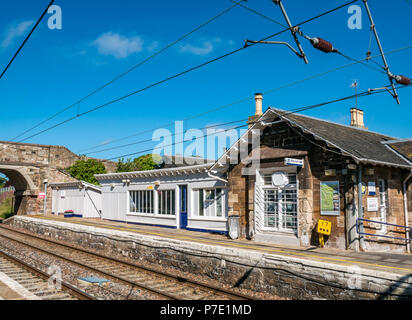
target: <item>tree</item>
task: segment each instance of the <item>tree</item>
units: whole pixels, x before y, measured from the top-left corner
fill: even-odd
[[[119,159],[117,166],[117,172],[123,172],[144,171],[151,170],[160,168],[161,167],[161,163],[162,161],[160,156],[155,154],[149,154],[142,156],[133,160],[128,158],[125,162],[124,159]]]
[[[8,181],[6,178],[0,176],[0,188],[6,187],[5,186]]]
[[[100,185],[94,176],[96,174],[105,174],[106,170],[105,166],[100,162],[94,159],[89,159],[85,160],[79,160],[71,167],[67,169],[71,176],[79,180],[80,180],[97,185]]]

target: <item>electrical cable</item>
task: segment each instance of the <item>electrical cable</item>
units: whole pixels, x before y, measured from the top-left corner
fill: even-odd
[[[110,105],[118,102],[154,87],[184,75],[195,70],[199,69],[212,63],[223,59],[236,53],[244,50],[252,46],[253,44],[234,50],[213,59],[205,62],[199,65],[190,68],[159,81],[151,84],[145,87],[101,105],[88,110],[73,117],[69,118],[50,127],[36,133],[26,138],[17,142],[22,142],[46,132],[71,121],[75,119],[93,112]],[[317,15],[302,22],[299,23],[294,27],[302,25],[324,16],[330,13],[340,9],[355,2],[360,0],[353,0],[345,4]],[[263,41],[273,37],[281,34],[289,30],[288,28],[268,36],[259,41]]]
[[[43,18],[46,14],[49,8],[54,2],[54,0],[52,0],[47,7],[29,33],[26,37],[25,39],[8,64],[3,71],[0,76],[0,79],[2,79],[4,75],[7,71],[27,42],[39,24]]]
[[[274,92],[294,85],[299,84],[330,73],[335,72],[340,70],[360,63],[360,61],[356,60],[356,62],[337,67],[315,75],[283,85],[274,89],[269,90],[262,93],[264,95],[269,94]],[[174,125],[174,122],[173,122],[162,125],[164,126],[153,128],[135,133],[135,134],[120,138],[91,147],[90,148],[82,149],[79,153],[89,150],[92,150],[99,147],[107,145],[134,137],[146,133],[151,132],[155,130]],[[249,97],[221,106],[193,116],[184,119],[181,121],[188,121],[195,118],[202,116],[206,114],[218,111],[240,103],[248,101],[254,99],[254,97]],[[404,47],[384,53],[387,55],[404,50],[412,48],[412,45]],[[147,143],[147,140],[143,141]],[[85,154],[91,154],[90,152]]]
[[[113,150],[131,146],[144,143],[147,142],[153,142],[153,139],[146,139],[148,140],[143,140],[131,143],[113,147],[96,151],[87,153],[84,155],[89,155]],[[249,119],[239,119],[241,120],[237,120],[229,122],[213,125],[208,126],[198,129],[199,130],[204,130],[216,127],[225,126],[227,125],[245,121]],[[169,137],[174,137],[174,136],[182,134],[182,135],[186,134],[188,130],[180,132],[169,135],[166,136]]]
[[[210,19],[184,35],[161,49],[143,60],[118,76],[103,85],[85,96],[69,106],[61,110],[45,120],[42,121],[13,138],[11,141],[13,141],[49,121],[68,110],[75,106],[104,89],[144,64],[165,51],[171,47],[185,39],[192,34],[202,28],[209,24],[229,11],[238,5],[245,0],[241,0],[238,2],[232,1],[236,3]],[[79,109],[76,115],[79,116]]]
[[[292,109],[285,112],[282,116],[283,116],[303,111],[311,110],[312,109],[331,104],[348,100],[358,97],[368,96],[378,94],[387,91],[384,89],[379,89],[375,91],[366,91],[358,94],[352,95],[337,99],[320,103],[314,105]],[[157,148],[151,148],[144,150],[140,151],[122,155],[107,159],[105,160],[115,160],[144,153],[152,151]],[[191,142],[198,139],[204,138],[210,136],[216,135],[217,133],[207,134],[195,138],[190,140],[184,140],[177,142],[171,143],[173,144],[162,145],[162,148],[168,147],[187,142]],[[243,125],[237,126],[233,128],[219,131],[221,132],[226,132],[230,130],[242,128],[250,124],[245,124]],[[405,88],[411,86],[403,86],[399,88]]]

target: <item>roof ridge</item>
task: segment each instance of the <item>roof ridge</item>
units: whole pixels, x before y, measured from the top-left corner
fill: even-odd
[[[290,114],[311,119],[336,125],[346,128],[361,131],[361,132],[373,134],[394,140],[399,140],[399,138],[394,137],[383,134],[365,129],[360,128],[342,124],[328,120],[321,119],[316,117],[305,115],[298,113],[294,112],[290,112],[290,113],[280,115],[286,117]],[[272,107],[268,107],[271,109],[275,111],[288,112],[288,110],[285,110]],[[392,140],[387,140],[390,141]]]

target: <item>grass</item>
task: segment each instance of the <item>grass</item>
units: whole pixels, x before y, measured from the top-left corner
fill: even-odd
[[[12,216],[13,214],[12,206],[12,202],[13,198],[8,198],[1,202],[0,205],[0,219],[6,219]]]

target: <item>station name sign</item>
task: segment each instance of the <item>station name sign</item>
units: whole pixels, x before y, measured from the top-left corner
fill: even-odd
[[[284,164],[287,165],[297,166],[302,167],[304,166],[304,160],[300,159],[286,158],[284,160]]]

